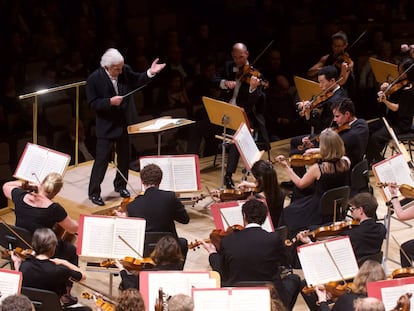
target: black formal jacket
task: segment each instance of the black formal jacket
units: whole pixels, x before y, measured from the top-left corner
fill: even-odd
[[[127,205],[128,216],[143,218],[146,220],[146,232],[170,232],[177,238],[177,233],[174,221],[185,224],[189,223],[189,217],[183,205],[174,192],[161,190],[156,187],[151,187],[146,189],[145,193],[136,197],[132,202]]]
[[[343,141],[345,146],[346,154],[351,161],[351,168],[356,164],[362,160],[364,155],[366,151],[367,146],[369,137],[369,130],[367,122],[363,119],[357,119],[350,125],[350,129],[339,132],[339,134]]]
[[[279,234],[274,232],[269,233],[260,227],[251,227],[225,236],[222,240],[220,250],[216,253],[210,254],[209,261],[212,269],[220,273],[223,286],[232,286],[238,282],[245,281],[271,281],[277,283],[280,279],[279,266],[285,262],[285,249]]]
[[[96,134],[97,138],[105,138],[110,139],[117,138],[124,134],[127,126],[138,122],[136,109],[134,103],[133,96],[129,96],[124,98],[120,106],[110,106],[110,98],[117,95],[110,79],[104,68],[100,67],[93,72],[87,79],[86,93],[89,106],[96,112]],[[146,73],[138,73],[133,71],[128,65],[124,65],[122,72],[118,77],[118,95],[124,95],[151,80]]]

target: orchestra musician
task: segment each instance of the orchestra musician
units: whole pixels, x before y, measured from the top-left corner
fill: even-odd
[[[163,177],[163,173],[160,167],[155,164],[149,164],[140,170],[140,176],[143,186],[144,193],[138,196],[126,206],[128,216],[142,218],[146,219],[146,232],[170,232],[177,240],[180,246],[183,257],[186,258],[188,250],[188,243],[187,239],[178,236],[174,221],[184,224],[188,224],[190,220],[189,216],[183,205],[174,192],[158,189]],[[126,214],[118,213],[119,217]]]
[[[279,226],[283,210],[284,201],[286,193],[278,184],[277,174],[273,166],[269,161],[263,160],[259,160],[255,162],[251,168],[251,172],[256,182],[243,181],[236,187],[241,190],[252,189],[257,189],[256,197],[263,197],[269,210],[272,222],[275,227]]]
[[[390,85],[386,82],[381,85],[381,89],[378,93],[378,100],[386,105],[388,109],[387,120],[394,131],[396,135],[406,133],[411,131],[412,122],[414,114],[414,107],[412,103],[414,100],[414,89],[413,85],[414,79],[414,69],[411,67],[414,63],[414,59],[410,58],[406,58],[399,64],[398,68],[400,76],[400,82],[396,83],[392,88],[388,89]],[[370,136],[366,153],[367,157],[368,163],[373,164],[384,159],[381,153],[387,143],[390,141],[391,137],[388,130],[383,123],[381,119],[370,124]],[[390,91],[395,89],[395,92]]]
[[[297,199],[291,202],[291,204],[284,209],[284,222],[287,226],[289,230],[289,236],[295,236],[298,232],[330,221],[330,219],[323,219],[320,213],[319,206],[320,199],[323,193],[328,190],[337,187],[349,184],[350,160],[345,155],[345,149],[343,141],[340,137],[334,130],[327,128],[320,135],[320,151],[321,161],[310,166],[303,177],[299,177],[290,166],[287,159],[282,155],[277,156],[276,159],[281,165],[291,179],[295,186],[301,189],[314,185],[315,191],[308,195]]]
[[[61,175],[57,173],[49,173],[39,185],[34,187],[37,192],[33,191],[25,190],[21,181],[14,181],[6,182],[3,186],[4,195],[8,198],[13,201],[15,207],[14,211],[16,217],[15,226],[26,229],[33,234],[37,228],[54,228],[57,224],[64,230],[70,234],[76,234],[78,230],[78,222],[69,216],[64,207],[52,200],[59,192],[63,186],[63,179]],[[55,257],[65,259],[77,267],[78,264],[78,257],[76,253],[76,248],[71,241],[65,241],[59,238],[54,255]],[[76,300],[71,296],[70,291],[73,283],[67,282],[68,299]]]
[[[233,45],[231,54],[233,60],[225,63],[223,72],[216,79],[216,84],[220,89],[225,90],[220,99],[243,108],[245,110],[250,125],[254,130],[253,134],[255,141],[263,143],[266,150],[270,149],[269,140],[265,124],[265,119],[264,115],[265,109],[265,95],[262,85],[263,79],[259,76],[251,73],[253,68],[248,62],[249,52],[245,44],[241,43],[237,43]],[[224,178],[224,185],[229,189],[234,188],[234,183],[232,179],[232,174],[236,171],[240,154],[234,144],[229,144],[228,161]]]
[[[338,83],[345,88],[348,92],[351,91],[349,86],[354,82],[353,71],[354,63],[346,51],[348,44],[348,39],[346,33],[342,31],[339,31],[331,36],[332,43],[331,48],[332,48],[332,52],[321,57],[319,61],[309,69],[307,73],[310,78],[315,78],[319,70],[324,66],[332,65],[335,66],[338,71],[339,75],[342,79]]]
[[[34,232],[32,242],[32,247],[35,252],[35,257],[27,256],[23,262],[22,257],[12,254],[12,259],[16,270],[21,272],[23,276],[22,286],[54,291],[60,298],[65,310],[91,311],[92,309],[88,307],[75,307],[65,308],[74,305],[78,300],[67,300],[67,284],[70,279],[77,281],[81,281],[86,279],[86,275],[75,265],[64,259],[53,257],[58,243],[56,236],[52,230],[48,228],[39,228]]]
[[[356,299],[367,297],[367,290],[366,286],[368,282],[374,282],[387,279],[385,273],[381,264],[375,261],[367,260],[360,268],[353,281],[352,291],[344,294],[337,299],[332,309],[328,305],[329,298],[324,286],[316,286],[316,293],[318,298],[317,302],[318,308],[313,307],[316,304],[309,303],[311,300],[304,295],[305,300],[310,308],[313,310],[326,311],[330,310],[335,311],[345,311],[354,310],[354,303]]]
[[[395,213],[399,220],[405,221],[406,220],[410,220],[414,218],[414,208],[413,204],[408,207],[403,209],[400,202],[398,198],[398,186],[394,183],[389,183],[388,188],[392,197],[390,201],[392,204]],[[414,238],[401,244],[400,249],[400,262],[402,267],[404,268],[413,266],[414,254]]]
[[[274,232],[268,232],[261,228],[266,218],[267,213],[267,209],[265,205],[262,201],[252,198],[244,203],[242,207],[242,213],[245,227],[243,230],[234,232],[223,237],[221,241],[221,246],[219,250],[211,243],[202,242],[203,247],[208,251],[210,264],[213,270],[220,273],[223,286],[235,286],[238,282],[265,281],[273,282],[288,310],[292,310],[297,298],[300,288],[300,278],[294,274],[290,274],[282,279],[280,273],[280,266],[284,264],[286,260],[285,247],[279,234]]]
[[[130,288],[122,291],[121,292],[117,298],[117,302],[115,306],[115,310],[118,311],[143,311],[148,310],[145,308],[145,304],[143,298],[141,294],[137,289]],[[105,311],[101,308],[98,308],[98,311]]]
[[[101,206],[105,204],[101,196],[101,184],[104,178],[114,145],[116,150],[119,170],[114,180],[114,185],[115,191],[119,193],[122,198],[130,197],[130,194],[126,187],[128,175],[130,156],[129,140],[127,130],[127,125],[137,123],[137,113],[134,103],[133,96],[123,97],[134,89],[147,83],[158,73],[165,67],[165,64],[158,64],[158,58],[153,61],[150,68],[144,73],[138,73],[133,71],[130,66],[124,64],[124,58],[117,49],[109,48],[102,56],[100,65],[101,67],[95,70],[87,79],[86,93],[89,106],[96,112],[96,154],[90,177],[88,193],[91,203]]]

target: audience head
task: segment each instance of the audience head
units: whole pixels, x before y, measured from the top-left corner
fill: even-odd
[[[378,203],[376,199],[372,194],[368,193],[359,193],[352,197],[349,202],[349,205],[351,205],[353,209],[352,213],[357,212],[357,209],[362,209],[363,212],[367,217],[372,218],[375,216],[378,205]]]
[[[161,169],[158,165],[154,164],[147,164],[140,172],[140,177],[142,181],[142,183],[146,186],[158,186],[161,182],[163,175],[163,173]]]
[[[168,310],[171,311],[193,311],[194,309],[194,304],[193,300],[190,296],[183,294],[177,294],[173,296],[168,300]]]
[[[176,239],[170,235],[166,235],[159,240],[156,245],[152,253],[151,252],[151,257],[157,265],[178,263],[185,261],[182,254],[181,249]]]
[[[267,213],[267,208],[263,202],[256,199],[250,199],[243,204],[242,209],[242,213],[246,222],[249,224],[250,223],[255,223],[261,225],[263,224],[266,219]]]
[[[63,179],[61,175],[57,173],[49,173],[43,180],[41,184],[41,187],[45,194],[49,199],[53,198],[59,192],[63,186]]]
[[[34,252],[35,250],[36,255],[48,255],[46,256],[51,257],[54,255],[57,244],[57,238],[54,232],[49,228],[38,228],[40,229],[36,229],[33,235],[32,240],[32,245]]]
[[[367,297],[365,298],[359,298],[355,300],[354,305],[354,310],[357,311],[385,311],[385,307],[382,301],[376,298],[372,297]]]
[[[381,264],[372,260],[368,260],[363,263],[353,281],[354,288],[353,292],[357,294],[362,294],[366,295],[367,291],[366,286],[368,282],[373,282],[382,280],[386,279],[385,273]]]
[[[339,135],[333,129],[327,128],[321,132],[319,137],[320,143],[320,152],[322,159],[329,161],[332,160],[337,160],[342,158],[345,154],[345,149],[343,141]]]
[[[115,309],[115,311],[145,311],[145,305],[142,296],[138,290],[130,288],[125,290],[121,292],[117,299],[117,303]]]
[[[5,298],[3,300],[0,307],[0,310],[5,311],[34,311],[35,309],[32,303],[28,297],[24,295],[20,294],[21,295],[12,295]]]

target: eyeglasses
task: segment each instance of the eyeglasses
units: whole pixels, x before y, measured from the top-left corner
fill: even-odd
[[[352,212],[357,209],[361,207],[359,207],[349,206],[348,209]]]

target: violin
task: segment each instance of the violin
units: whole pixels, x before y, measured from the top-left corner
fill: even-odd
[[[391,310],[389,311],[409,311],[411,308],[410,298],[412,297],[412,293],[409,292],[405,294],[401,296],[400,296],[395,307]]]
[[[350,129],[351,128],[349,124],[350,123],[346,123],[338,127],[336,127],[330,128],[333,130],[338,134],[342,132]],[[319,141],[319,136],[321,135],[317,135],[308,140],[311,142],[315,141]],[[300,150],[304,150],[306,147],[305,143],[302,143],[304,144],[298,146],[297,149]]]
[[[396,185],[399,189],[400,192],[404,197],[409,198],[414,198],[414,187],[410,185],[406,184],[402,184],[400,185]],[[380,187],[385,187],[389,186],[389,183],[377,183],[377,186]]]
[[[331,225],[326,226],[322,226],[316,229],[305,234],[305,236],[310,236],[314,238],[320,238],[333,236],[337,235],[343,231],[348,229],[352,229],[354,227],[360,225],[359,221],[355,220],[350,220],[352,221],[343,221],[331,224]],[[296,243],[299,240],[295,237],[291,240],[285,240],[285,245],[289,247]]]
[[[311,165],[320,161],[322,158],[320,154],[303,155],[299,154],[294,154],[296,155],[292,155],[289,159],[290,161],[290,165],[293,167],[301,167],[307,165]]]
[[[145,257],[141,259],[136,258],[128,256],[127,255],[124,259],[120,260],[121,264],[125,267],[124,268],[130,271],[141,271],[143,268],[152,267],[156,265],[152,258],[148,257]],[[111,259],[101,261],[100,266],[103,267],[108,268],[114,266],[115,264],[115,260]]]
[[[325,288],[327,292],[331,294],[332,298],[337,298],[343,295],[343,294],[352,292],[353,287],[353,283],[351,282],[346,282],[342,285],[341,282],[332,281],[325,284],[323,285]],[[303,293],[307,295],[312,294],[310,293],[315,292],[316,288],[315,286],[305,286],[302,290]]]
[[[229,226],[225,231],[221,229],[214,229],[210,234],[209,239],[211,243],[215,246],[217,250],[219,250],[221,246],[221,242],[222,238],[230,234],[243,230],[245,228],[242,226],[237,224],[235,225]]]
[[[35,257],[35,253],[34,250],[30,249],[22,249],[21,247],[17,247],[13,250],[2,250],[1,253],[1,258],[4,259],[8,258],[11,254],[12,253],[13,253],[19,257],[23,260],[24,260],[29,256]]]
[[[389,84],[389,85],[384,91],[384,95],[387,96],[388,96],[398,91],[406,86],[410,83],[408,79],[403,79],[398,81],[397,81],[394,83]],[[376,100],[380,101],[380,97]]]
[[[82,292],[81,297],[85,299],[94,299],[95,301],[96,306],[103,310],[104,311],[115,311],[115,307],[114,303],[104,300],[104,299],[93,294],[91,294],[87,292]]]
[[[221,202],[232,201],[245,200],[250,196],[256,193],[257,189],[255,188],[249,188],[244,190],[232,189],[224,189],[220,190],[218,193],[214,193],[210,194],[214,197],[218,197],[219,198]]]
[[[236,77],[239,81],[244,82],[248,84],[250,84],[251,77],[254,76],[260,80],[260,85],[264,87],[266,90],[269,86],[269,82],[265,80],[263,80],[263,75],[256,69],[252,66],[248,64],[247,64],[240,68],[239,69],[239,70]]]
[[[311,100],[307,109],[311,110],[317,107],[323,102],[327,100],[334,95],[334,93],[333,91],[329,91],[327,92],[316,96]]]
[[[126,208],[128,204],[132,201],[131,197],[126,197],[128,198],[123,198],[120,205],[119,206],[114,208],[110,210],[105,214],[108,216],[117,216],[117,212],[123,213],[127,213],[127,208]]]
[[[401,278],[410,277],[414,276],[414,268],[412,267],[407,267],[403,268],[396,269],[391,273],[390,278],[392,279],[396,279]]]
[[[333,65],[340,71],[341,69],[342,63],[346,63],[350,66],[352,66],[353,62],[349,54],[350,53],[344,52],[340,54],[339,54],[336,59]]]
[[[76,233],[70,233],[63,228],[62,226],[57,223],[56,222],[52,229],[54,232],[57,238],[63,241],[67,242],[74,243],[76,239]]]

